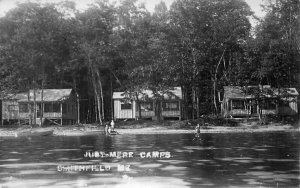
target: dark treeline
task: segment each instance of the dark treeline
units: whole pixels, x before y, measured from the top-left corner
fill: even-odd
[[[181,86],[183,90],[184,106],[184,118],[197,118],[204,114],[219,114],[219,104],[218,93],[224,85],[235,85],[239,86],[256,85],[270,85],[274,87],[295,87],[300,89],[299,77],[300,25],[299,9],[300,5],[299,0],[279,0],[269,1],[264,7],[267,12],[266,17],[253,29],[248,18],[255,16],[244,0],[175,0],[169,10],[163,2],[156,6],[152,14],[142,5],[138,5],[135,0],[125,0],[118,4],[111,4],[107,1],[99,0],[83,12],[76,10],[74,2],[68,1],[54,4],[24,3],[9,11],[0,21],[0,88],[2,96],[8,93],[20,92],[35,88],[74,88],[81,98],[81,120],[88,122],[100,122],[111,118],[112,112],[112,105],[111,101],[112,91],[127,91],[132,97],[146,89],[152,90],[158,99],[160,91],[165,91],[175,86]]]

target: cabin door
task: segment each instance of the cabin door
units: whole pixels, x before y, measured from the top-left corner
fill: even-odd
[[[256,101],[251,100],[253,101],[250,101],[251,109],[251,115],[256,115],[257,113],[257,106],[255,102]]]
[[[42,112],[42,105],[41,104],[37,104],[36,108],[37,114],[37,118],[41,118]]]

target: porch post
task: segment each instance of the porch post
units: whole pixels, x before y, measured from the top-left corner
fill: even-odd
[[[228,102],[229,103],[227,99],[225,102],[225,111],[224,111],[226,119],[228,116],[229,106]]]
[[[80,94],[76,93],[77,101],[77,124],[81,123],[80,122],[80,108],[79,95]]]
[[[63,112],[62,114],[63,111],[62,106],[63,106],[61,101],[60,105],[60,109],[61,119],[61,126],[63,123]]]
[[[134,118],[134,103],[132,99],[131,103],[132,117],[133,120]]]
[[[181,100],[179,100],[179,120],[181,120],[181,110],[182,112],[181,107]]]
[[[230,101],[230,111],[232,110],[232,98]],[[232,117],[231,113],[229,112],[231,119]]]
[[[153,99],[151,99],[152,101],[153,109],[153,113],[152,120],[154,120],[155,116],[155,112],[156,108],[155,103]]]
[[[161,120],[165,120],[164,119],[163,111],[164,113],[163,106],[163,100],[160,100],[160,111],[161,115],[160,113],[161,117],[160,116]]]
[[[253,114],[252,113],[252,102],[253,101],[249,102],[249,115]]]

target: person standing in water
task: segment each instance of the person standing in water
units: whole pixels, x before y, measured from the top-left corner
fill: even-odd
[[[195,129],[196,131],[196,137],[200,137],[200,125],[198,123]]]
[[[111,134],[112,130],[110,126],[108,126],[108,134]]]
[[[111,126],[111,130],[114,131],[115,124],[113,120],[112,119],[110,124]]]
[[[108,130],[109,128],[107,124],[105,126],[105,133],[106,135],[109,134]]]

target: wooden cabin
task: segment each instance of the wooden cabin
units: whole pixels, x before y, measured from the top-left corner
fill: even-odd
[[[28,92],[20,93],[2,98],[1,103],[2,108],[1,115],[2,125],[5,123],[10,123],[29,124],[29,122],[33,122],[35,116],[36,118],[36,124],[41,124],[41,120],[45,124],[53,124],[57,125],[68,124],[74,124],[77,120],[77,98],[75,92],[71,89],[46,89],[42,90],[35,90],[35,101],[34,98],[34,93],[33,89]],[[36,108],[34,108],[34,104],[36,104]]]
[[[139,101],[139,106],[137,102],[136,97],[129,97],[126,93],[122,92],[113,92],[114,110],[114,119],[129,119],[148,118],[155,119],[155,102],[153,99],[153,95],[152,91],[148,90],[144,90],[138,97]],[[175,87],[167,93],[169,94],[164,94],[162,100],[159,105],[161,109],[161,114],[164,119],[169,118],[176,118],[181,120],[182,96],[181,87]],[[139,107],[140,106],[141,115],[139,118]]]
[[[236,86],[224,86],[224,92],[223,99],[221,102],[221,112],[222,116],[226,118],[241,117],[247,117],[258,116],[258,106],[255,101],[256,100],[255,96],[247,93],[244,88]],[[271,88],[270,86],[263,86],[261,92],[263,96],[263,104],[261,107],[262,114],[269,115],[290,115],[290,116],[298,114],[298,108],[297,103],[299,94],[295,88],[285,88],[279,90],[275,88]],[[265,88],[265,93],[263,88]]]

